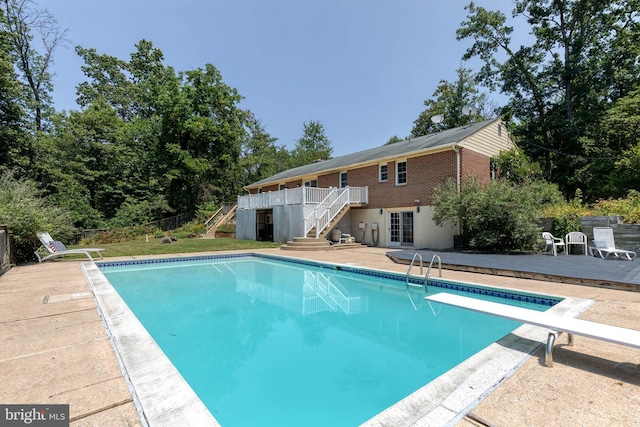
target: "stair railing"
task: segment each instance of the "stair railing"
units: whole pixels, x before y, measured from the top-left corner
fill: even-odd
[[[349,187],[344,187],[346,188],[333,189],[325,198],[305,219],[304,233],[307,234],[315,227],[315,238],[318,238],[319,236],[344,207],[349,204],[350,200],[349,195]]]
[[[214,221],[219,214],[220,214],[224,207],[225,206],[221,207],[205,222],[205,228],[207,231],[212,227],[216,224],[215,223]]]

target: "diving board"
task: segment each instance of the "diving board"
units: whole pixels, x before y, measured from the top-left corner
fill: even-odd
[[[636,348],[640,348],[640,331],[588,321],[540,311],[518,307],[446,293],[439,293],[424,298],[427,300],[496,316],[550,329],[547,341],[545,356],[545,364],[548,368],[553,366],[552,350],[558,332],[566,332],[569,337],[569,345],[573,345],[573,334]]]

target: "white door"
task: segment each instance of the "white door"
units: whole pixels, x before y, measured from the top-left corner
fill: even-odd
[[[414,240],[413,235],[413,211],[404,211],[400,212],[390,212],[389,217],[389,246],[413,246]]]

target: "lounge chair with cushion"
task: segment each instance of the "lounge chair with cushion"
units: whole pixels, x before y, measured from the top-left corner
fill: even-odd
[[[104,259],[101,253],[104,249],[98,248],[67,249],[63,243],[59,241],[54,241],[47,232],[38,232],[37,235],[42,244],[35,252],[36,257],[40,263],[43,261],[53,258],[66,255],[77,254],[85,254],[92,262],[93,259],[89,252],[95,252],[99,255],[100,259]],[[41,256],[40,253],[43,249],[49,254],[45,256]]]
[[[581,232],[577,231],[575,232],[571,232],[565,235],[565,239],[566,249],[565,254],[568,255],[570,254],[570,245],[576,245],[583,246],[583,252],[586,257],[588,255],[587,246],[587,235]]]
[[[613,231],[612,227],[594,227],[593,232],[593,242],[594,246],[588,248],[592,256],[598,255],[604,259],[611,255],[615,256],[617,258],[625,257],[629,260],[633,260],[636,256],[636,252],[617,248],[615,247],[615,243]]]
[[[554,237],[551,233],[547,232],[542,232],[542,236],[545,241],[545,254],[551,245],[553,255],[557,257],[557,247],[565,247],[565,243],[563,239]],[[566,253],[566,247],[565,250]]]

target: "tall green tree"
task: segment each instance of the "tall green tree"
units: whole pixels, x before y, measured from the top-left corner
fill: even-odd
[[[565,195],[573,194],[578,187],[585,186],[585,181],[576,177],[575,171],[587,168],[596,159],[606,156],[606,149],[599,154],[590,135],[615,98],[622,93],[628,93],[637,79],[637,59],[623,60],[619,58],[622,53],[637,55],[632,45],[637,42],[638,1],[602,0],[517,0],[513,13],[513,18],[526,20],[535,39],[529,46],[514,47],[511,41],[513,27],[506,24],[506,16],[500,12],[487,10],[472,3],[467,6],[468,16],[457,31],[458,39],[472,39],[473,44],[464,55],[464,59],[479,57],[484,63],[477,76],[484,86],[502,90],[510,99],[506,108],[516,121],[512,132],[518,143],[534,161],[540,161],[544,168],[546,178],[559,184]]]
[[[25,104],[28,110],[33,115],[34,131],[42,131],[48,117],[53,111],[51,100],[52,84],[50,71],[53,65],[55,50],[66,43],[66,31],[60,28],[54,16],[45,9],[36,9],[35,3],[31,0],[4,0],[3,3],[9,37],[16,68],[20,73],[24,88]],[[32,32],[37,32],[40,45],[35,44]]]
[[[294,148],[291,152],[291,162],[290,167],[296,167],[308,164],[318,160],[325,160],[331,158],[333,150],[331,143],[325,133],[324,126],[318,121],[310,121],[303,124],[303,136],[297,140]]]
[[[479,92],[471,70],[466,68],[460,68],[456,71],[458,77],[456,81],[451,83],[442,79],[431,97],[423,102],[426,108],[414,122],[414,126],[411,132],[411,137],[416,137],[469,124],[489,118],[485,116],[484,107],[487,103],[486,95]],[[467,113],[463,112],[464,106],[473,106],[474,110]],[[441,116],[441,121],[432,121],[434,116]]]
[[[179,73],[163,63],[163,53],[149,41],[141,40],[128,61],[105,55],[98,54],[95,50],[78,47],[77,51],[85,61],[83,70],[89,79],[78,87],[78,102],[86,110],[97,104],[113,111],[118,121],[116,136],[114,142],[116,157],[123,160],[110,166],[129,174],[130,180],[118,179],[122,174],[109,174],[111,181],[108,187],[119,192],[108,199],[122,203],[126,200],[129,211],[136,209],[132,201],[137,200],[159,208],[164,205],[158,195],[163,195],[172,213],[193,212],[197,206],[214,198],[220,200],[235,197],[237,190],[236,169],[245,133],[246,114],[238,105],[242,98],[237,90],[225,84],[219,71],[209,63],[205,67]],[[114,214],[110,208],[107,218]]]
[[[263,124],[249,111],[246,124],[247,130],[242,146],[242,153],[238,164],[241,171],[241,176],[239,192],[241,192],[243,186],[255,182],[273,175],[286,169],[289,154],[285,147],[276,145],[277,138],[271,136],[266,130]]]
[[[15,73],[12,58],[12,50],[10,42],[10,35],[7,30],[4,13],[0,8],[0,142],[0,167],[4,167],[17,170],[23,176],[27,175],[25,168],[29,166],[30,160],[33,157],[29,135],[23,130],[24,120],[24,113],[21,105],[20,84]]]

